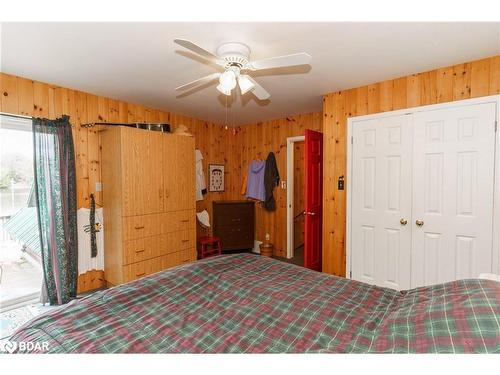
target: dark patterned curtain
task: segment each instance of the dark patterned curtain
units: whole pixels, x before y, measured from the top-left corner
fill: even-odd
[[[59,119],[51,120],[35,118],[33,122],[34,149],[35,193],[37,203],[44,282],[42,296],[42,302],[48,301],[52,305],[64,304],[76,297],[78,270],[77,239],[76,186],[74,148],[71,126],[67,115]]]

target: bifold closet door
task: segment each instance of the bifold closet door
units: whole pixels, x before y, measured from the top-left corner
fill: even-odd
[[[411,225],[413,232],[411,286],[416,287],[466,278],[477,278],[481,272],[492,272],[492,243],[493,197],[495,142],[495,104],[480,104],[414,113],[413,195],[412,220]]]
[[[397,289],[407,289],[410,285],[411,213],[412,115],[403,115],[353,122],[353,151],[351,185],[351,223],[352,279]]]

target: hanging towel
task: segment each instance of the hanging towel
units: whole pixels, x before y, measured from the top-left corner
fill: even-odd
[[[203,199],[203,194],[206,194],[206,185],[202,162],[203,158],[202,154],[200,150],[196,149],[195,151],[196,169],[196,201],[204,200]]]
[[[250,165],[249,168],[247,180],[247,188],[246,197],[256,199],[261,201],[265,200],[264,175],[266,161],[261,161],[253,160]]]
[[[274,211],[276,208],[276,203],[273,194],[274,187],[279,185],[280,178],[275,156],[273,152],[270,152],[266,160],[265,165],[264,181],[265,191],[265,200],[263,205],[266,210],[270,211]]]
[[[95,208],[95,237],[97,249],[97,253],[95,257],[92,257],[91,243],[90,216],[91,210],[86,208],[80,208],[77,212],[78,242],[78,273],[82,274],[90,270],[104,270],[104,245],[103,208]]]

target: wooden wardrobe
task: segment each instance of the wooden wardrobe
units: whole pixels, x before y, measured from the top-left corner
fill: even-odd
[[[131,281],[165,269],[196,260],[195,199],[195,149],[193,137],[174,135],[122,126],[107,126],[101,132],[105,251],[105,277],[108,285],[112,286]]]

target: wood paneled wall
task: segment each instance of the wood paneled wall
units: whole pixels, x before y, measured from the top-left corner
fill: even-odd
[[[169,112],[148,108],[144,106],[112,99],[83,92],[6,74],[0,72],[0,111],[13,114],[49,118],[57,118],[64,114],[69,115],[73,130],[76,156],[78,207],[89,207],[89,193],[94,193],[97,204],[102,204],[102,193],[95,191],[95,183],[101,181],[100,156],[100,144],[98,131],[94,129],[80,128],[81,124],[93,122],[165,122],[176,126],[184,124],[195,137],[196,141],[196,147],[200,149],[204,156],[204,164],[213,163],[229,163],[231,153],[235,147],[231,147],[233,134],[217,124]],[[210,206],[213,199],[224,199],[230,193],[209,193],[204,201],[199,202],[197,206],[200,210]],[[229,169],[227,179],[231,180]]]
[[[233,134],[217,124],[177,114],[145,107],[145,106],[125,102],[15,76],[0,73],[0,112],[53,119],[68,114],[73,128],[77,174],[77,189],[78,207],[89,207],[89,194],[94,193],[97,204],[102,205],[102,193],[95,191],[96,182],[101,182],[101,149],[99,133],[96,129],[80,128],[81,124],[93,122],[165,122],[176,126],[184,124],[195,137],[196,145],[203,153],[205,171],[209,163],[223,163],[229,166],[226,173],[226,179],[231,185],[232,177],[231,171],[237,169],[232,167],[230,155],[234,152]],[[103,286],[104,280],[102,272],[90,272],[79,276],[78,293]],[[197,211],[208,208],[211,212],[212,201],[218,199],[229,199],[230,190],[223,193],[208,193],[203,201],[197,202]]]
[[[323,99],[324,122],[323,126],[324,140],[324,189],[323,242],[323,271],[341,276],[345,276],[346,191],[336,190],[338,176],[346,175],[346,162],[347,158],[346,149],[347,118],[356,116],[452,101],[496,94],[500,94],[500,56],[489,58],[442,68],[426,72],[325,95]]]
[[[232,156],[234,160],[233,167],[230,172],[233,179],[231,193],[231,199],[244,199],[240,192],[243,179],[248,170],[249,165],[252,160],[259,159],[265,160],[270,151],[275,153],[281,180],[287,180],[286,166],[287,152],[287,137],[303,135],[306,129],[321,131],[322,127],[322,112],[300,115],[242,126],[237,128]],[[270,240],[275,247],[275,255],[286,257],[286,238],[287,234],[286,209],[286,189],[275,187],[274,194],[277,210],[270,212],[265,210],[260,203],[256,203],[256,239],[264,242],[266,233],[270,233]]]

